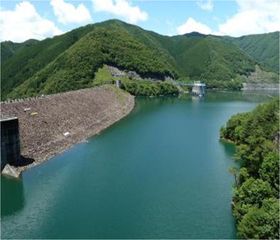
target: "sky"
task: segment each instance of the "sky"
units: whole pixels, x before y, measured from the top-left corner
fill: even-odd
[[[0,11],[0,41],[9,40],[16,42],[22,42],[28,39],[36,39],[40,40],[67,32],[78,27],[111,19],[118,19],[164,35],[174,35],[183,34],[195,31],[205,34],[226,35],[237,37],[250,34],[255,34],[271,32],[280,30],[280,0],[83,0],[1,0]]]

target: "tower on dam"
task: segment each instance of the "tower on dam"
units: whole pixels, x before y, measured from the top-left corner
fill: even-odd
[[[0,119],[1,127],[1,170],[4,168],[7,163],[11,165],[19,165],[21,157],[20,156],[20,147],[19,128],[19,124],[17,116],[12,118]]]
[[[200,96],[200,97],[205,95],[205,90],[206,86],[205,84],[200,82],[201,81],[195,81],[192,88],[192,93],[193,95]]]

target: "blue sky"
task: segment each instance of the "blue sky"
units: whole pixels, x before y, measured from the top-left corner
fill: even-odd
[[[78,0],[2,0],[1,5],[0,26],[1,24],[0,36],[1,40],[11,40],[16,42],[20,42],[31,38],[40,39],[53,36],[90,23],[94,23],[114,18],[116,18],[165,35],[176,35],[196,31],[207,34],[239,36],[243,35],[276,31],[280,29],[280,5],[279,1],[273,0],[234,0],[230,1],[212,0],[179,0],[175,1],[167,0],[86,0],[87,1]]]

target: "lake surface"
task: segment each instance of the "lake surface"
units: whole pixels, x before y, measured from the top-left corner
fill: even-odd
[[[233,179],[227,169],[235,164],[233,160],[234,146],[219,142],[219,129],[233,114],[250,110],[266,98],[259,95],[235,93],[208,93],[204,100],[189,97],[173,98],[137,98],[135,110],[127,117],[95,137],[89,139],[87,143],[81,143],[41,165],[24,172],[21,180],[13,180],[1,177],[2,183],[1,230],[2,238],[235,238],[236,229],[231,211],[231,202]]]

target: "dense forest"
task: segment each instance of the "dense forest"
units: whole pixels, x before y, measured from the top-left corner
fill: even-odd
[[[279,99],[275,99],[267,103],[259,105],[253,112],[238,114],[230,118],[225,127],[221,128],[221,138],[234,142],[237,146],[236,154],[236,158],[240,165],[240,169],[232,168],[230,170],[235,176],[235,183],[233,201],[233,213],[237,222],[238,237],[248,239],[279,239],[279,140],[280,136],[279,127]]]
[[[162,35],[116,20],[107,21],[78,28],[67,33],[40,41],[32,40],[21,43],[1,42],[1,59],[2,63],[1,80],[1,99],[24,97],[60,92],[82,88],[91,87],[95,78],[96,72],[106,64],[127,70],[135,71],[144,79],[150,78],[164,80],[169,77],[181,81],[188,81],[201,80],[207,83],[208,88],[218,88],[238,90],[250,75],[255,72],[257,65],[258,73],[268,76],[271,82],[278,80],[275,67],[279,61],[277,48],[279,44],[279,33],[264,34],[238,38],[233,38],[199,34],[195,33],[171,37]],[[271,71],[268,75],[264,74]],[[151,86],[155,84],[150,82]]]

